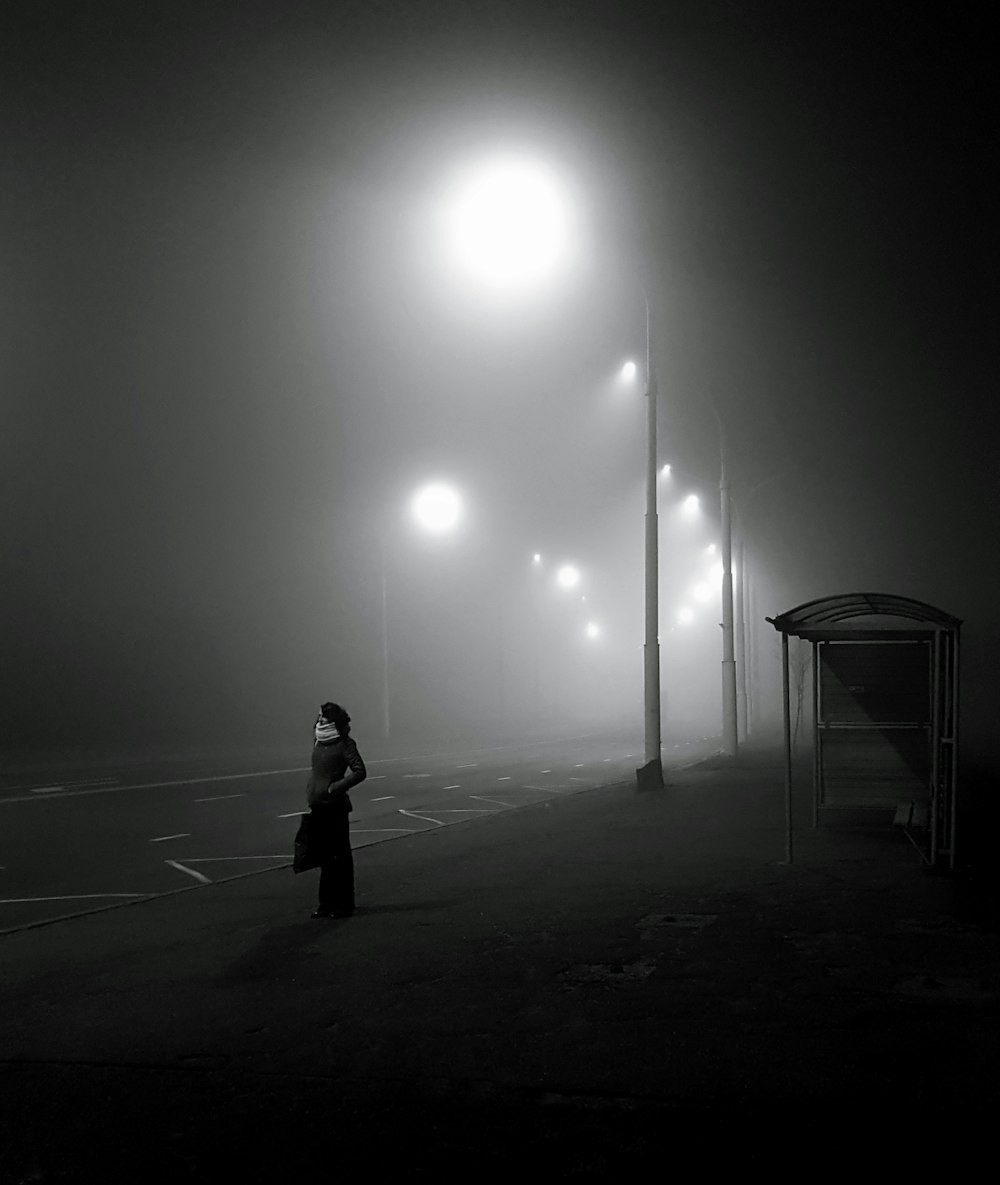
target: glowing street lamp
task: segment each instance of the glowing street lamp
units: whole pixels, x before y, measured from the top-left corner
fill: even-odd
[[[569,589],[577,586],[580,579],[580,572],[575,566],[568,564],[560,567],[556,575],[557,584],[562,588]]]
[[[452,529],[457,523],[461,515],[462,508],[460,496],[452,487],[437,482],[421,488],[414,496],[411,503],[412,515],[422,528],[434,534],[444,533]]]
[[[453,262],[479,285],[503,294],[537,285],[562,269],[574,251],[574,214],[565,186],[554,170],[545,163],[522,155],[504,154],[481,160],[455,173],[443,209],[445,237]]]

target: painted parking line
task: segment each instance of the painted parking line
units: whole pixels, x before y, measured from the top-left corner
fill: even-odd
[[[191,833],[178,833],[159,837],[151,838],[148,842],[163,842],[180,838],[190,837]]]
[[[512,780],[510,775],[506,776],[498,777],[497,781]]]
[[[552,772],[551,769],[543,769],[538,771],[542,774],[548,774]]]
[[[165,860],[165,863],[182,872],[190,876],[201,883],[208,884],[212,883],[208,877],[201,873],[177,861],[171,860]]]
[[[142,898],[157,895],[148,893],[93,893],[87,894],[52,896],[18,898],[10,899],[0,899],[0,904],[11,904],[58,901],[119,898],[134,899]]]
[[[304,815],[308,813],[307,811],[296,811],[278,815],[277,817],[281,819],[295,817]]]
[[[402,774],[403,778],[428,778],[431,776],[430,773],[410,773]]]
[[[491,802],[499,804],[501,806],[513,809],[515,805],[486,796],[474,795],[469,795],[469,797],[475,800]]]
[[[454,784],[443,787],[444,790],[449,790],[461,788],[461,784]]]
[[[197,803],[217,801],[240,798],[244,797],[244,794],[240,793],[241,794],[235,794],[203,798],[192,800]]]
[[[110,786],[117,784],[117,779],[111,778],[103,778],[66,782],[55,785],[28,787],[10,787],[11,790],[28,789],[30,793],[39,794],[63,792],[85,787]]]
[[[255,855],[225,856],[205,858],[186,858],[188,864],[193,864],[211,862],[220,862],[236,860],[288,860],[288,853],[273,855]]]
[[[351,827],[350,834],[373,833],[418,833],[420,829],[398,828],[388,828],[366,829]]]
[[[366,780],[384,780],[387,775],[368,775]]]
[[[390,795],[388,796],[383,796],[370,799],[369,801],[373,802],[377,802],[390,800],[394,798],[394,795]]]
[[[478,761],[477,762],[470,763],[460,764],[455,767],[457,768],[471,768],[479,765]]]
[[[405,816],[420,819],[427,822],[432,823],[438,826],[444,826],[441,821],[428,816],[422,815],[399,807],[399,812]]]

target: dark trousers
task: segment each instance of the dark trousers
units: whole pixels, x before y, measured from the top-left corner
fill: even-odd
[[[351,913],[354,908],[354,874],[353,857],[350,843],[349,816],[347,812],[334,809],[330,811],[325,823],[327,829],[325,849],[328,854],[320,869],[319,894],[319,910],[340,913]]]

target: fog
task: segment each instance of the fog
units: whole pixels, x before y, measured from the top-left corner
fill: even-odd
[[[650,287],[660,387],[660,532],[665,734],[720,730],[720,587],[692,602],[719,535],[719,412],[752,587],[755,676],[771,720],[778,700],[777,636],[763,620],[815,596],[875,590],[920,598],[964,619],[962,725],[968,750],[988,754],[993,712],[988,680],[1000,655],[994,592],[997,406],[986,386],[985,84],[971,15],[941,29],[915,14],[840,5],[826,16],[789,7],[580,5],[330,4],[137,6],[8,4],[2,18],[3,501],[3,712],[5,749],[263,747],[304,739],[321,700],[347,704],[359,735],[381,736],[385,638],[393,733],[400,737],[492,737],[610,725],[641,731],[644,403],[618,372],[644,350],[643,282]],[[434,213],[447,170],[501,142],[545,156],[568,180],[579,209],[579,249],[562,276],[514,301],[463,288],[446,267]],[[411,518],[412,492],[434,479],[460,491],[464,513],[452,533],[430,537]],[[553,575],[566,562],[580,569],[578,588],[559,590]],[[693,491],[703,509],[689,520],[676,508]]]

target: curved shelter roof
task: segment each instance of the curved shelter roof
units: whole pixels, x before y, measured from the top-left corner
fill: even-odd
[[[817,631],[875,617],[885,617],[920,623],[934,628],[957,629],[961,624],[961,620],[927,603],[914,599],[891,594],[870,592],[841,594],[809,601],[773,618],[766,618],[779,632],[798,636],[803,632]]]

